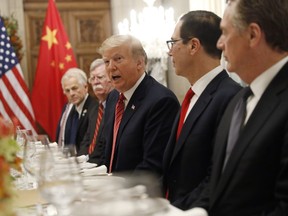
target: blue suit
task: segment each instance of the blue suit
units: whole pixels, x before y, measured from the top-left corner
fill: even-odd
[[[150,76],[146,75],[133,94],[124,112],[122,120],[119,129],[116,144],[116,148],[112,172],[126,171],[147,170],[161,175],[162,171],[162,163],[163,155],[172,127],[173,122],[179,108],[179,103],[176,97],[172,91],[158,83],[155,79]],[[119,91],[113,90],[108,97],[106,106],[104,127],[106,142],[106,164],[109,168],[112,146],[115,108],[119,95]]]

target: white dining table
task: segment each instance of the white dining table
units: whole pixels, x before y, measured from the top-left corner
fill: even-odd
[[[38,189],[28,189],[24,187],[27,183],[27,178],[22,174],[21,178],[17,177],[15,182],[16,194],[16,198],[14,202],[14,208],[17,216],[57,216],[57,211],[56,213],[55,207],[48,203],[41,195]],[[73,216],[78,216],[86,215],[84,211],[86,205],[89,210],[89,206],[96,204],[92,202],[87,204],[83,199],[83,195],[94,194],[93,189],[103,188],[107,185],[113,185],[117,183],[121,182],[119,177],[107,174],[107,168],[105,169],[101,166],[96,168],[90,167],[86,167],[92,164],[86,163],[87,158],[83,157],[85,159],[79,165],[83,172],[81,172],[83,180],[83,185],[86,185],[86,187],[81,195],[81,199],[76,201],[73,205],[76,211],[73,212]],[[152,205],[155,206],[159,203],[156,202],[157,199],[161,201],[160,203],[164,203],[164,208],[153,211],[158,213],[148,214],[150,216],[189,216],[186,212],[173,206],[166,200],[162,198],[152,198]],[[98,208],[91,208],[93,210],[87,213],[92,216],[95,209],[96,212]],[[119,210],[125,210],[126,205],[122,205]],[[136,196],[141,199],[142,195],[138,193]],[[127,204],[129,207],[135,203],[131,204],[129,200]],[[134,191],[132,188],[132,194],[134,198],[135,196]],[[111,195],[115,196],[116,191]],[[120,198],[123,200],[124,199],[120,194]],[[97,200],[97,197],[91,197],[93,198]],[[110,180],[118,180],[115,182]],[[144,202],[140,199],[140,203]],[[78,213],[78,209],[80,209],[80,213]],[[41,147],[40,149],[42,152],[43,150]],[[53,147],[52,143],[50,148]],[[91,190],[88,189],[92,186]],[[101,177],[97,177],[98,174]],[[113,204],[112,207],[108,206],[113,209]],[[55,149],[57,146],[55,144]],[[110,205],[110,200],[108,204]],[[81,212],[82,208],[84,210]],[[78,160],[82,158],[78,158]],[[101,184],[99,183],[104,182]]]
[[[57,213],[53,212],[53,207],[44,200],[37,189],[32,189],[34,190],[22,190],[16,191],[16,198],[14,204],[15,211],[17,216],[57,216]],[[188,216],[187,212],[181,210],[169,204],[166,209],[165,211],[154,214],[150,216]]]

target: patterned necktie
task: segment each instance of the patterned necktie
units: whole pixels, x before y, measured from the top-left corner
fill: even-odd
[[[115,114],[114,125],[113,138],[113,142],[111,154],[110,161],[109,169],[109,173],[113,172],[112,171],[114,156],[115,152],[116,142],[118,132],[120,123],[121,122],[124,111],[125,106],[124,101],[126,99],[122,92],[120,95],[116,105]]]
[[[193,97],[194,93],[190,87],[189,90],[188,90],[182,103],[181,110],[181,112],[178,126],[177,133],[177,141],[178,139],[178,138],[181,132],[184,122],[187,111],[192,97]]]
[[[231,121],[230,126],[227,144],[226,151],[226,155],[223,168],[224,168],[229,158],[238,138],[242,128],[243,128],[243,124],[246,116],[246,106],[247,98],[251,95],[253,94],[250,87],[247,87],[243,89],[243,95],[239,100],[234,109]]]
[[[89,154],[91,154],[94,150],[96,145],[96,141],[98,134],[100,126],[103,116],[103,112],[104,108],[102,104],[103,103],[100,103],[98,109],[98,113],[96,123],[94,135],[91,143],[89,147]]]

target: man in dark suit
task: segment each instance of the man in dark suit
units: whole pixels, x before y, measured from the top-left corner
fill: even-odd
[[[93,111],[94,107],[98,102],[88,94],[88,88],[87,77],[84,71],[77,68],[71,68],[64,74],[61,80],[63,91],[67,98],[69,103],[64,107],[61,117],[59,121],[57,132],[57,141],[60,146],[75,145],[77,153],[80,149],[80,144],[83,139],[88,127],[88,117],[90,112]]]
[[[177,23],[170,41],[166,41],[169,49],[169,54],[173,59],[176,74],[185,77],[191,85],[189,90],[195,93],[188,102],[188,110],[183,118],[185,119],[182,129],[180,129],[181,115],[180,111],[175,121],[165,153],[163,162],[164,170],[163,180],[166,196],[174,206],[184,210],[188,209],[191,205],[199,196],[207,180],[208,172],[211,165],[212,150],[216,129],[227,105],[230,100],[241,88],[239,84],[232,80],[220,64],[221,54],[221,50],[216,48],[216,44],[221,32],[219,25],[221,20],[218,16],[211,12],[205,11],[191,11],[181,17]]]
[[[100,165],[104,164],[105,152],[105,145],[104,138],[102,134],[103,130],[104,122],[103,114],[105,113],[106,102],[106,98],[113,88],[110,80],[106,72],[105,65],[103,59],[96,59],[91,63],[90,70],[90,76],[88,80],[92,87],[95,95],[98,99],[98,103],[94,110],[90,112],[88,129],[83,140],[81,144],[81,148],[78,155],[89,155],[89,162],[98,163],[96,164]]]
[[[288,99],[288,27],[288,1],[280,0],[229,0],[221,23],[222,33],[217,45],[222,49],[227,62],[227,70],[236,72],[249,86],[234,97],[229,104],[220,123],[215,140],[213,159],[213,165],[210,183],[199,200],[193,206],[204,207],[211,216],[288,216],[288,210]],[[239,119],[242,106],[245,113],[238,122],[243,122],[240,129],[234,120]],[[243,95],[250,90],[250,94]]]
[[[146,54],[139,40],[129,35],[114,35],[104,41],[99,50],[103,57],[108,75],[115,89],[109,94],[106,105],[105,118],[106,158],[106,164],[109,172],[132,171],[136,171],[141,170],[150,171],[159,175],[162,173],[162,162],[164,150],[165,149],[174,119],[179,107],[179,103],[173,92],[160,84],[153,78],[145,73],[145,67],[147,60]]]

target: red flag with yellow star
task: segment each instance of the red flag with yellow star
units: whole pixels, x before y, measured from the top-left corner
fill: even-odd
[[[61,113],[62,108],[66,102],[66,97],[63,93],[61,82],[62,75],[71,67],[77,67],[77,65],[70,42],[65,31],[58,11],[55,4],[54,0],[49,0],[45,21],[43,27],[37,66],[34,84],[32,94],[32,103],[37,121],[50,137],[53,140],[55,140],[57,126]]]

